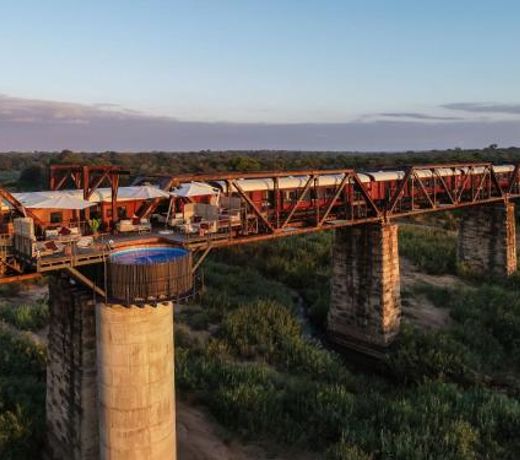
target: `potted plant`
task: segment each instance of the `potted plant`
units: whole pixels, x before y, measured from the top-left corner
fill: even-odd
[[[94,218],[90,220],[89,219],[88,223],[94,237],[98,237],[98,233],[101,223],[100,219]]]

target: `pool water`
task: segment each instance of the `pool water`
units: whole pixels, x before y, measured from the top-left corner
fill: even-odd
[[[158,246],[156,247],[133,248],[121,250],[114,253],[110,256],[110,262],[118,264],[133,265],[146,265],[169,262],[185,255],[189,252],[185,249],[166,246]]]

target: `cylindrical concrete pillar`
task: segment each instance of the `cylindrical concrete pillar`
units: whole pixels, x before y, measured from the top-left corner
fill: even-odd
[[[100,424],[100,459],[121,460],[167,460],[176,459],[174,369],[173,316],[173,302],[163,302],[153,306],[125,306],[101,303],[97,305],[96,315],[97,329],[97,353],[98,389]]]

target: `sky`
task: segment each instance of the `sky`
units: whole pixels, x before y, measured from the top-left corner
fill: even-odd
[[[503,146],[520,145],[520,35],[520,2],[511,0],[423,0],[311,0],[105,1],[16,0],[0,2],[0,150],[148,150],[253,149],[399,150],[456,147],[483,147],[493,143]]]

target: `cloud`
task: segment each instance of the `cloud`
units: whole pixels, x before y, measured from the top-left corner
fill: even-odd
[[[441,107],[445,109],[461,111],[475,113],[484,113],[505,114],[509,114],[520,115],[520,104],[505,104],[493,103],[471,102],[459,102],[457,103],[452,103],[441,105]]]
[[[376,114],[379,116],[391,118],[402,118],[418,120],[446,121],[452,121],[463,120],[463,117],[447,116],[440,116],[414,112],[386,112]]]
[[[99,104],[89,105],[76,103],[17,98],[4,95],[0,95],[0,122],[13,123],[69,124],[89,124],[95,121],[107,120],[138,119],[142,117],[149,118],[149,117],[139,112],[128,110],[114,104]]]
[[[420,150],[458,146],[467,148],[484,146],[496,143],[500,145],[520,145],[520,120],[491,121],[479,120],[469,121],[424,119],[420,117],[405,120],[399,115],[396,119],[362,120],[344,123],[301,123],[287,124],[261,123],[193,122],[129,111],[119,106],[94,105],[26,99],[0,96],[0,151],[62,150],[95,151],[117,150],[124,151],[145,151],[149,150],[186,151],[206,149],[254,149],[376,151]]]

